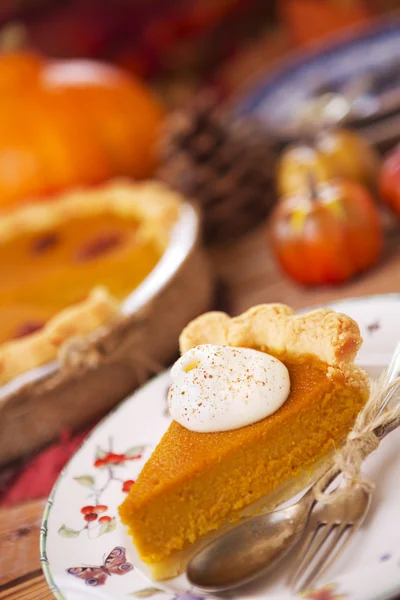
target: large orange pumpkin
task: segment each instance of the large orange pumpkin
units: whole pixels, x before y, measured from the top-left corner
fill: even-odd
[[[0,54],[0,208],[28,199],[53,193],[72,186],[96,184],[113,176],[124,175],[141,179],[150,175],[155,165],[155,143],[163,114],[162,108],[142,83],[114,67],[94,61],[83,60],[55,61],[28,53]]]

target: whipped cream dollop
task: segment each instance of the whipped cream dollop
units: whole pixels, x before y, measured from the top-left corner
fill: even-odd
[[[169,409],[173,419],[189,430],[199,432],[218,432],[237,429],[261,420],[275,412],[283,405],[290,392],[290,380],[288,371],[284,364],[273,356],[251,349],[207,344],[195,347],[186,352],[173,366],[171,372],[173,383],[170,388],[168,396]]]

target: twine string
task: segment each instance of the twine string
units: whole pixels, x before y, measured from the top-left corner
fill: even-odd
[[[101,364],[119,364],[127,366],[133,370],[138,385],[145,383],[149,376],[154,375],[164,369],[164,366],[159,363],[146,353],[137,345],[132,347],[130,339],[121,340],[119,344],[117,352],[107,351],[103,352],[101,348],[86,338],[80,338],[76,337],[71,339],[62,349],[59,355],[59,359],[63,369],[67,373],[89,368],[92,369],[97,367]]]
[[[335,454],[333,462],[333,467],[343,474],[346,484],[345,486],[340,486],[332,492],[324,492],[324,477],[315,484],[314,495],[316,500],[325,504],[333,503],[339,495],[347,495],[351,487],[359,484],[369,490],[375,487],[373,483],[362,476],[361,471],[361,466],[366,457],[378,448],[386,428],[390,425],[400,425],[400,376],[387,385],[387,375],[385,372],[378,381],[372,383],[370,397],[358,416],[355,423],[344,444]]]

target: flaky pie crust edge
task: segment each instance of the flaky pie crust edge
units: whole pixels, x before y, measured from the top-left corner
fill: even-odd
[[[369,394],[369,377],[364,371],[354,364],[354,360],[363,340],[357,323],[348,316],[323,307],[303,315],[296,315],[293,309],[285,304],[260,304],[233,318],[222,312],[207,312],[189,323],[180,336],[180,349],[182,353],[199,344],[214,344],[253,348],[285,357],[299,358],[311,356],[328,366],[328,377],[341,379],[347,385],[356,388],[362,393]]]

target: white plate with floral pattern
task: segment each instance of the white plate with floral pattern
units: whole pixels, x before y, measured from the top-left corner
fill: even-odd
[[[164,372],[149,382],[124,402],[96,427],[62,472],[51,494],[44,515],[41,536],[41,562],[48,583],[57,600],[119,600],[131,598],[155,598],[159,600],[200,600],[207,595],[192,590],[184,576],[160,583],[152,583],[145,577],[146,569],[138,558],[123,529],[117,522],[117,509],[170,422],[166,409],[166,394],[170,381],[168,372]],[[376,485],[371,509],[365,523],[350,545],[316,588],[300,596],[309,600],[383,600],[400,594],[400,431],[395,431],[385,439],[378,451],[365,462],[365,473]],[[364,341],[358,362],[376,374],[385,367],[400,336],[400,295],[387,295],[340,301],[330,306],[355,318],[360,326]],[[258,580],[245,588],[220,596],[243,600],[270,598],[284,600],[295,598],[284,585],[284,565],[272,575]]]

